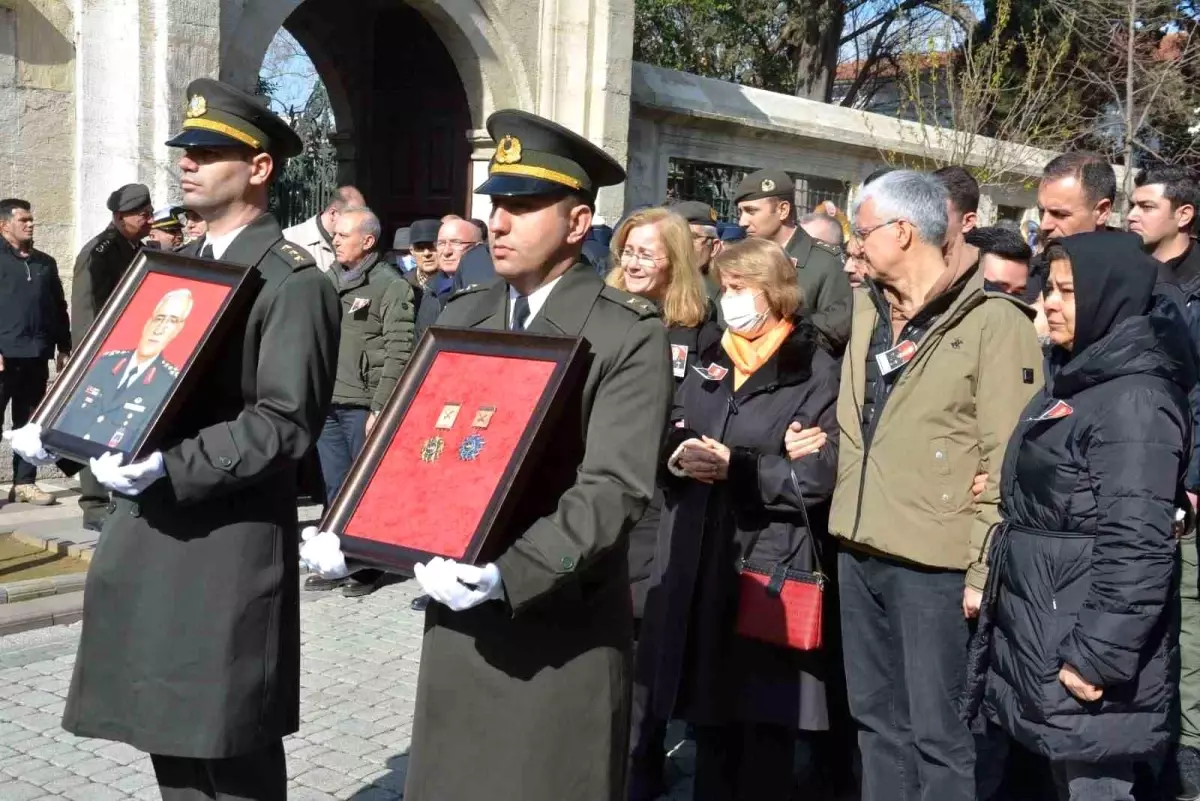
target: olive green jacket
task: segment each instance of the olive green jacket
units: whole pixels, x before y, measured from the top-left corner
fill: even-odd
[[[980,590],[986,577],[985,542],[990,527],[999,521],[1000,472],[1006,445],[1024,407],[1043,384],[1042,353],[1026,306],[1011,297],[984,289],[982,272],[975,268],[957,298],[918,342],[917,352],[898,379],[876,421],[869,448],[865,448],[862,421],[867,353],[878,312],[866,289],[855,290],[850,344],[843,362],[838,411],[840,436],[839,475],[831,509],[830,531],[853,547],[925,566],[969,571],[968,583]],[[971,491],[974,475],[986,472],[989,476],[984,493],[976,500]]]
[[[407,365],[414,347],[415,302],[412,287],[397,271],[375,254],[369,254],[362,273],[347,283],[342,282],[342,265],[335,263],[326,274],[339,294],[342,308],[342,330],[333,400],[334,404],[365,407],[377,412],[383,408]]]
[[[796,261],[798,282],[803,294],[803,308],[808,311],[814,324],[825,338],[827,348],[835,357],[841,355],[849,338],[851,311],[851,289],[848,278],[843,271],[839,257],[825,244],[817,241],[801,228],[797,227],[785,249],[788,255]]]

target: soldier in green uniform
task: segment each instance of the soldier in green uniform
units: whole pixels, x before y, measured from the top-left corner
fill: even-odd
[[[769,239],[782,247],[797,265],[799,284],[804,295],[803,304],[826,341],[827,350],[839,357],[849,340],[851,311],[851,288],[842,268],[837,251],[817,241],[798,226],[795,205],[795,186],[790,176],[782,170],[759,170],[746,176],[738,186],[735,197],[739,211],[739,224],[747,230],[748,235]]]
[[[478,567],[435,558],[417,569],[417,578],[429,596],[405,797],[407,801],[617,801],[623,799],[628,743],[632,610],[628,584],[627,535],[653,493],[657,459],[673,387],[666,329],[649,302],[609,287],[579,256],[591,225],[596,189],[623,181],[623,168],[587,140],[551,122],[523,112],[506,110],[491,115],[486,127],[497,144],[487,180],[476,192],[491,196],[490,230],[497,281],[489,286],[470,287],[451,297],[439,320],[439,325],[582,337],[587,371],[534,480],[511,530],[515,543],[492,564]],[[309,547],[337,536],[307,531]]]
[[[207,235],[187,251],[247,266],[254,295],[234,316],[194,394],[183,399],[158,451],[135,463],[121,466],[119,453],[91,460],[97,479],[114,491],[117,501],[88,572],[81,639],[63,721],[64,728],[78,736],[121,741],[150,754],[164,801],[227,799],[283,801],[288,793],[283,738],[299,726],[299,540],[295,505],[297,466],[317,438],[332,395],[340,333],[338,294],[307,253],[284,240],[280,225],[267,211],[269,184],[301,149],[300,139],[257,98],[219,82],[204,78],[190,83],[184,129],[167,144],[185,150],[179,164],[184,202],[208,222]],[[14,450],[45,460],[39,432],[22,429],[12,436]]]
[[[141,241],[150,231],[152,209],[149,189],[144,184],[127,184],[110,194],[106,205],[112,216],[110,223],[103,231],[84,245],[75,261],[71,297],[71,325],[74,348],[78,346],[138,251]],[[83,528],[100,532],[108,515],[109,493],[95,481],[90,470],[86,469],[78,474],[81,492],[78,503],[83,514]]]
[[[709,297],[716,302],[720,294],[720,284],[709,270],[712,259],[722,251],[723,245],[717,228],[718,220],[717,212],[708,204],[701,201],[683,201],[671,206],[670,210],[687,220],[692,234],[693,250],[698,268],[704,277]]]

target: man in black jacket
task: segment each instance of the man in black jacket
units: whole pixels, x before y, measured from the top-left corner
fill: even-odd
[[[0,417],[11,400],[14,429],[24,426],[44,396],[49,376],[48,361],[56,358],[60,369],[71,351],[70,327],[64,293],[55,259],[33,247],[34,220],[31,205],[26,201],[10,197],[0,201]],[[37,467],[13,453],[13,485],[7,500],[38,505],[51,505],[55,499],[35,484]]]
[[[71,320],[74,345],[78,345],[114,290],[139,249],[140,242],[151,230],[152,212],[149,189],[143,184],[127,184],[109,195],[106,206],[112,215],[109,225],[82,248],[75,262],[71,302]],[[83,514],[83,528],[100,532],[109,513],[110,495],[94,478],[90,470],[86,469],[79,474],[80,490],[79,505]]]

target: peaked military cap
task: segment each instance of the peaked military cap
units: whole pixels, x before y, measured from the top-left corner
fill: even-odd
[[[153,218],[151,225],[152,229],[167,230],[182,230],[182,217],[184,210],[179,207],[164,207],[154,211]]]
[[[625,170],[605,152],[583,137],[549,120],[526,112],[511,109],[494,112],[487,121],[487,129],[496,145],[496,151],[489,166],[489,178],[475,191],[479,194],[498,196],[526,196],[556,194],[577,191],[593,197],[600,187],[618,184],[625,180]]]
[[[106,206],[109,211],[116,213],[126,213],[138,210],[151,204],[150,190],[143,184],[127,184],[114,191],[107,199]]]
[[[794,196],[795,189],[793,180],[787,173],[781,170],[758,170],[746,176],[738,186],[735,197],[735,202],[750,201],[770,197],[779,197],[791,200]]]
[[[436,242],[441,225],[440,221],[436,219],[421,219],[412,223],[409,232],[409,240],[411,245],[430,243]]]
[[[286,123],[269,109],[263,99],[249,94],[228,84],[207,78],[191,81],[187,90],[188,100],[181,132],[165,144],[171,147],[217,147],[244,146],[287,159],[299,154],[303,148],[300,138]]]
[[[717,212],[709,204],[699,201],[683,201],[670,207],[671,211],[682,217],[691,225],[714,226],[719,222]]]

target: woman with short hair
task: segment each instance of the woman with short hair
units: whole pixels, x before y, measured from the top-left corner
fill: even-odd
[[[836,439],[833,434],[818,452],[792,463],[783,451],[784,432],[794,420],[836,433],[835,403],[839,382],[837,363],[819,347],[819,333],[801,313],[802,298],[794,265],[781,248],[764,239],[751,239],[728,248],[712,262],[723,289],[721,303],[728,328],[720,341],[705,350],[678,390],[663,452],[666,498],[636,669],[635,694],[645,693],[652,713],[660,719],[681,718],[693,725],[697,747],[694,799],[790,798],[794,747],[798,730],[813,732],[829,728],[825,681],[838,666],[838,653],[794,650],[738,635],[739,569],[744,558],[773,565],[785,561],[798,570],[819,571],[817,540],[827,540],[827,512],[836,477]]]

